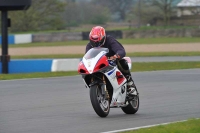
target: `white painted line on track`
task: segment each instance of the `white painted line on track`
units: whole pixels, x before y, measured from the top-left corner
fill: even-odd
[[[140,129],[153,127],[162,125],[166,125],[179,122],[184,122],[188,120],[183,120],[181,121],[171,122],[158,124],[152,125],[143,126],[139,127],[131,128],[124,129],[111,131],[103,132],[100,133],[115,133],[127,131],[136,130]],[[198,117],[198,119],[199,119],[199,118]]]

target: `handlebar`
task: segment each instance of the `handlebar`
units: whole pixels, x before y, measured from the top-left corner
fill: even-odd
[[[108,61],[111,66],[116,66],[117,65],[116,62],[117,59],[109,59],[108,57]]]

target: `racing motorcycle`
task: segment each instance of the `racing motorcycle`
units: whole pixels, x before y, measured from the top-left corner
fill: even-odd
[[[88,88],[90,93],[90,98],[93,108],[97,115],[101,117],[105,117],[109,114],[110,108],[121,108],[124,113],[129,114],[134,114],[138,111],[139,107],[139,94],[137,90],[135,91],[137,91],[136,95],[128,95],[127,90],[127,80],[123,74],[121,73],[116,64],[116,60],[109,60],[109,58],[105,55],[109,52],[109,48],[101,48],[97,47],[99,48],[93,48],[88,51],[83,57],[81,62],[79,63],[78,68],[78,73],[82,75],[82,78],[85,84],[86,88]],[[130,70],[131,68],[131,60],[128,56],[123,58],[127,60],[129,67]]]

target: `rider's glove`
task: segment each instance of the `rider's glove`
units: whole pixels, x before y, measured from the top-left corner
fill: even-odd
[[[113,56],[109,57],[109,61],[108,59],[110,65],[115,66],[116,66],[116,59],[120,58],[121,57],[117,54],[116,54]]]
[[[116,66],[116,60],[108,60],[109,64],[112,66]]]
[[[115,60],[121,57],[117,54],[115,54],[115,55],[108,58],[111,60]]]

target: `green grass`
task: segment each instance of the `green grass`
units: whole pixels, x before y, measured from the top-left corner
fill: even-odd
[[[200,68],[200,62],[143,62],[139,63],[133,63],[132,66],[133,66],[131,71],[133,72],[142,71],[151,71],[164,70],[168,70],[183,69],[196,68]]]
[[[136,52],[134,53],[127,53],[126,57],[127,56],[132,57],[148,57],[165,56],[200,56],[200,52]],[[48,59],[69,58],[82,58],[83,56],[83,54],[63,54],[57,55],[58,54],[54,55],[31,55],[15,56],[11,56],[11,59],[45,59],[49,58]]]
[[[164,56],[200,56],[200,52],[137,52],[133,53],[127,53],[127,56],[132,57],[149,57]]]
[[[70,76],[78,75],[78,72],[76,71],[70,71],[66,72],[47,72],[29,73],[13,74],[0,74],[0,80],[7,80],[16,79],[20,79],[35,78],[42,78],[55,77]]]
[[[169,38],[143,38],[127,39],[119,39],[117,40],[123,44],[163,44],[178,43],[176,44],[183,43],[195,43],[199,42],[200,45],[200,38],[194,37],[195,38],[189,37],[185,37],[175,38],[171,37]]]
[[[83,56],[83,54],[63,54],[59,55],[60,54],[56,55],[30,55],[16,56],[11,56],[11,59],[51,59],[66,58],[82,58]]]
[[[110,25],[106,26],[106,31],[113,31],[118,30],[125,31],[129,30],[128,31],[134,30],[132,31],[140,31],[157,30],[164,30],[175,29],[179,30],[180,28],[180,30],[189,29],[196,29],[200,28],[197,26],[142,26],[139,28],[135,27],[131,27],[131,29],[128,25],[126,26],[117,25],[115,26],[108,26]],[[66,32],[64,33],[75,32],[89,32],[94,25],[87,26],[89,25],[87,24],[86,26],[82,25],[75,27],[69,27],[69,29],[63,30],[53,30],[39,31],[41,30],[35,31],[19,32],[15,32],[9,34],[31,34],[35,33],[33,34],[49,33],[59,33]]]
[[[19,44],[13,45],[9,45],[10,48],[21,47],[32,47],[47,46],[76,46],[81,45],[85,45],[89,42],[86,40],[82,40],[80,41],[73,41],[59,42],[39,42],[29,43]]]
[[[139,28],[133,28],[128,30],[140,31],[144,31],[157,30],[172,30],[170,29],[174,30],[174,29],[178,30],[193,29],[197,29],[200,27],[196,26],[142,26]]]
[[[131,71],[133,72],[150,71],[167,70],[184,69],[196,68],[200,68],[200,62],[147,62],[149,63],[143,62],[145,63],[133,63],[132,66],[133,66]],[[78,72],[76,71],[71,71],[69,72],[57,72],[39,73],[33,73],[15,74],[0,74],[0,80],[20,79],[27,78],[39,78],[54,77],[67,76],[78,75]]]
[[[167,125],[161,125],[153,127],[136,130],[123,132],[120,133],[199,133],[200,131],[200,119],[193,119],[183,122],[172,123]]]
[[[132,45],[137,44],[161,44],[180,43],[195,43],[199,42],[200,45],[200,38],[190,37],[181,37],[179,38],[142,38],[122,39],[118,39],[119,42],[123,44],[128,44]],[[83,40],[79,41],[74,41],[58,42],[41,42],[29,43],[13,45],[9,45],[9,47],[30,47],[47,46],[69,46],[86,45],[88,42],[88,40]]]

